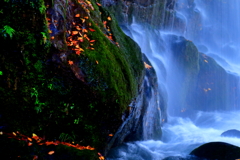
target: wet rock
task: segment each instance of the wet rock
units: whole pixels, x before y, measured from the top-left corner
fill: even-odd
[[[197,157],[206,159],[211,160],[232,160],[240,158],[240,147],[235,146],[227,143],[221,142],[212,142],[204,144],[197,148],[193,150],[190,154],[191,155],[197,156]]]
[[[235,129],[230,129],[232,130],[228,130],[222,133],[221,136],[224,137],[235,137],[240,138],[240,131]]]
[[[128,111],[124,113],[123,118],[124,122],[123,123],[114,136],[108,144],[106,151],[107,152],[110,148],[115,147],[127,141],[150,140],[148,139],[160,140],[162,132],[161,129],[161,123],[160,119],[167,117],[161,116],[166,114],[164,110],[159,108],[166,108],[162,106],[164,99],[160,95],[158,91],[158,87],[156,74],[154,68],[147,69],[147,67],[144,71],[146,75],[142,84],[140,88],[138,96],[133,100],[131,104],[128,108]],[[151,65],[147,58],[143,54],[143,59],[147,64]],[[149,104],[150,100],[152,102],[150,106]]]

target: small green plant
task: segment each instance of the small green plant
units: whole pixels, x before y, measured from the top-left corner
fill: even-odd
[[[59,137],[60,141],[64,142],[69,141],[74,141],[76,137],[75,136],[73,133],[71,137],[69,134],[65,133],[61,133]]]
[[[0,71],[0,75],[3,75],[3,73],[4,72]]]
[[[42,106],[45,106],[45,103],[41,103],[38,98],[38,90],[37,92],[36,88],[32,88],[33,91],[31,93],[31,97],[35,96],[36,97],[35,104],[36,106],[33,108],[38,112],[36,113],[42,112]]]
[[[47,37],[45,33],[46,32],[41,32],[43,40],[44,45],[47,41]]]
[[[7,24],[6,26],[5,24],[4,29],[2,29],[2,33],[5,38],[9,35],[11,39],[13,35],[15,32],[15,30],[9,26]]]

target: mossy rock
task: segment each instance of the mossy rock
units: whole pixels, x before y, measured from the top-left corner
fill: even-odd
[[[122,123],[121,116],[137,93],[143,78],[143,68],[142,55],[140,49],[137,44],[122,32],[113,16],[104,8],[96,5],[96,1],[85,1],[81,4],[77,1],[73,0],[65,1],[56,0],[38,1],[1,1],[0,16],[2,20],[0,23],[2,45],[0,49],[0,72],[1,70],[0,81],[1,106],[0,113],[1,125],[4,131],[8,132],[17,131],[27,135],[34,133],[49,140],[74,141],[83,145],[90,145],[98,150],[102,151],[110,138],[109,134],[114,134]],[[82,36],[84,41],[73,42]],[[76,52],[79,46],[85,51]],[[6,26],[9,26],[10,31],[6,31]],[[73,31],[77,31],[79,36],[75,35]],[[82,28],[78,31],[77,24]],[[80,13],[80,17],[75,16]],[[10,34],[11,28],[14,30]],[[103,23],[105,20],[107,24]]]

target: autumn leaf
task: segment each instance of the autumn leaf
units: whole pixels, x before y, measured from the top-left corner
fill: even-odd
[[[80,55],[81,53],[79,50],[75,52],[77,55]]]
[[[78,26],[75,26],[77,30],[81,30],[82,29]]]
[[[82,32],[86,32],[87,33],[88,32],[87,29],[82,29]]]
[[[107,17],[108,20],[111,21],[111,17]]]
[[[48,154],[51,155],[55,153],[54,151],[49,151]]]
[[[94,42],[97,40],[90,40],[89,42],[93,43]]]
[[[79,31],[72,31],[72,35],[75,35],[79,33]]]
[[[76,14],[75,17],[80,17],[80,14]]]
[[[38,158],[37,154],[36,156],[35,154],[33,157],[33,160],[37,160]]]
[[[90,28],[88,29],[92,32],[96,31],[94,29]]]
[[[83,18],[81,18],[83,24],[85,21],[85,19]]]
[[[99,6],[101,6],[101,4],[97,2],[96,4]]]
[[[145,61],[144,64],[145,68],[149,69],[153,67],[149,65],[148,65]]]
[[[70,60],[68,61],[69,65],[73,65],[73,61]]]
[[[83,42],[83,37],[78,37],[78,40],[81,42]]]

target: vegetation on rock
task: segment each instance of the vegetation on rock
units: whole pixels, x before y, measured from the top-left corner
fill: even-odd
[[[122,122],[121,118],[122,114],[127,108],[133,98],[137,95],[138,87],[142,80],[144,66],[141,57],[140,47],[122,32],[113,16],[104,8],[95,1],[79,0],[69,0],[65,1],[57,0],[29,0],[23,1],[7,0],[1,1],[0,14],[1,21],[0,24],[1,33],[0,62],[0,91],[1,97],[0,120],[1,131],[10,132],[18,131],[25,135],[31,135],[33,132],[49,141],[57,140],[78,143],[85,146],[89,145],[100,151],[104,150],[105,145],[118,128]]]

